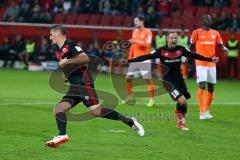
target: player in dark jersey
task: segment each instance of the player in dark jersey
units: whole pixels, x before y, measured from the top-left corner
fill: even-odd
[[[155,59],[160,58],[162,64],[166,66],[169,70],[168,71],[163,77],[163,83],[165,88],[169,93],[172,98],[177,102],[176,107],[176,111],[175,109],[177,120],[178,118],[177,126],[183,130],[190,130],[186,127],[185,123],[185,119],[184,118],[187,111],[187,103],[186,99],[190,99],[190,94],[188,91],[183,78],[180,71],[181,57],[183,56],[204,61],[215,62],[215,63],[219,61],[219,57],[207,58],[202,56],[198,54],[191,52],[187,49],[185,47],[176,45],[178,36],[176,32],[169,32],[167,36],[167,45],[166,45],[155,50],[150,54],[142,56],[139,57],[131,60],[128,60],[128,62],[138,62],[143,61],[149,59]]]
[[[92,78],[91,79],[91,74],[88,70],[87,64],[89,63],[89,58],[79,46],[74,42],[66,38],[66,32],[65,28],[61,25],[53,25],[50,29],[50,38],[54,45],[55,50],[54,51],[59,61],[59,65],[62,71],[64,80],[69,80],[70,84],[69,90],[59,103],[57,105],[55,109],[55,114],[58,130],[59,128],[59,135],[46,143],[46,145],[52,147],[56,147],[63,143],[68,142],[68,137],[66,133],[67,119],[65,112],[69,110],[76,105],[82,101],[88,108],[93,115],[97,117],[101,117],[109,119],[121,121],[136,131],[140,136],[144,136],[144,131],[143,127],[139,124],[135,118],[128,118],[113,110],[105,108],[101,108],[99,104],[98,97],[95,91],[94,86],[94,82]],[[76,67],[77,66],[82,66],[76,70],[70,73],[65,71],[72,67]]]

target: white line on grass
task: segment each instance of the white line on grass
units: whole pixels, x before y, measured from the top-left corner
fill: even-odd
[[[7,102],[9,101],[2,102],[1,101],[0,106],[4,106],[19,105],[23,106],[38,105],[56,105],[58,101],[53,102],[49,101],[49,102],[44,101],[30,102],[29,103],[26,99],[26,101],[17,101],[15,102],[11,101]],[[240,102],[213,102],[212,105],[240,105]],[[164,102],[159,102],[161,103],[156,103],[156,105],[174,105],[177,103],[169,102],[170,103]],[[197,101],[192,103],[187,103],[190,105],[198,105]],[[138,103],[135,105],[145,105],[147,104],[142,103]]]

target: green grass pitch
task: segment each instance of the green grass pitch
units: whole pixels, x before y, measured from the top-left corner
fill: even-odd
[[[68,136],[71,138],[69,142],[57,148],[49,148],[45,147],[44,143],[52,138],[57,133],[54,116],[52,111],[54,106],[60,99],[62,95],[54,91],[49,87],[48,82],[49,72],[31,72],[16,70],[1,69],[0,72],[0,131],[0,159],[3,160],[72,160],[90,160],[94,159],[98,160],[102,159],[107,160],[150,160],[150,159],[163,160],[240,160],[240,82],[219,80],[216,89],[216,93],[212,108],[212,112],[214,119],[206,121],[201,121],[198,119],[197,92],[197,86],[194,80],[187,80],[186,82],[192,96],[188,106],[190,111],[188,123],[190,127],[190,131],[181,131],[175,125],[175,119],[165,117],[171,117],[174,105],[173,102],[167,94],[157,98],[157,106],[154,108],[149,108],[144,105],[148,99],[139,99],[138,102],[143,105],[132,107],[125,105],[119,104],[116,110],[125,114],[138,116],[145,129],[145,137],[140,137],[131,129],[119,122],[112,121],[98,118],[89,121],[73,122],[68,122]],[[115,94],[108,75],[100,75],[96,81],[96,88],[111,92]],[[78,105],[73,112],[82,112],[87,111],[83,105]]]

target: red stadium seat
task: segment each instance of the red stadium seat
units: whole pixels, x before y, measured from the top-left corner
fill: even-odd
[[[125,16],[114,16],[112,20],[112,26],[123,26],[123,22],[125,18]]]
[[[88,23],[88,25],[99,25],[101,17],[101,15],[99,14],[94,14],[90,15]]]
[[[238,0],[231,0],[231,8],[235,8],[235,9],[239,7],[240,3],[240,1]]]
[[[131,16],[126,16],[124,19],[122,26],[125,27],[130,27],[133,22],[131,21],[133,21],[133,17]],[[113,16],[113,18],[114,18],[114,17]]]
[[[204,7],[200,6],[201,7],[198,7],[196,11],[195,16],[197,19],[200,19],[204,14],[209,13],[209,8],[208,7]]]
[[[193,18],[188,18],[188,20],[187,20],[182,23],[183,27],[191,30],[194,28],[196,21],[195,17],[191,17]]]
[[[184,8],[184,4],[183,6],[182,4],[184,0],[174,0],[170,2],[172,3],[171,4],[172,8],[180,8],[182,10]]]
[[[113,16],[105,15],[103,15],[100,21],[99,25],[102,26],[110,26],[111,24],[111,23]]]
[[[172,23],[172,18],[170,17],[163,17],[160,21],[159,27],[162,28],[170,28]]]
[[[233,12],[235,11],[231,8],[229,7],[226,7],[225,9],[224,7],[220,13],[220,16],[223,11],[226,13],[228,17],[231,17]]]
[[[172,26],[171,24],[172,28],[179,29],[183,28],[182,22],[184,21],[180,21],[182,20],[178,18],[174,18],[172,21]]]
[[[214,14],[219,15],[221,12],[221,8],[217,7],[211,7],[209,11],[209,14],[212,15]]]
[[[185,6],[184,8],[184,12],[187,11],[191,12],[191,13],[195,14],[196,10],[196,7],[194,6]]]
[[[65,24],[75,24],[77,18],[77,14],[68,14],[65,20]]]
[[[194,13],[192,11],[184,10],[183,15],[182,13],[182,18],[183,18],[187,20],[189,18],[193,18],[194,17]]]
[[[77,24],[82,25],[87,25],[88,23],[89,15],[87,14],[80,14],[77,18]]]
[[[64,22],[65,19],[65,15],[62,13],[55,13],[53,20],[53,23],[59,24]]]
[[[178,9],[178,11],[171,13],[171,17],[176,18],[176,17],[179,18],[183,15],[182,14]]]

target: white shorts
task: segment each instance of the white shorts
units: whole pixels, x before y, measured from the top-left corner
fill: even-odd
[[[144,79],[152,79],[151,68],[151,61],[149,60],[142,62],[131,62],[129,65],[126,76],[134,76],[135,78],[140,76],[140,74],[143,78]]]
[[[196,67],[197,83],[202,82],[216,83],[216,67],[199,66],[196,66]]]

